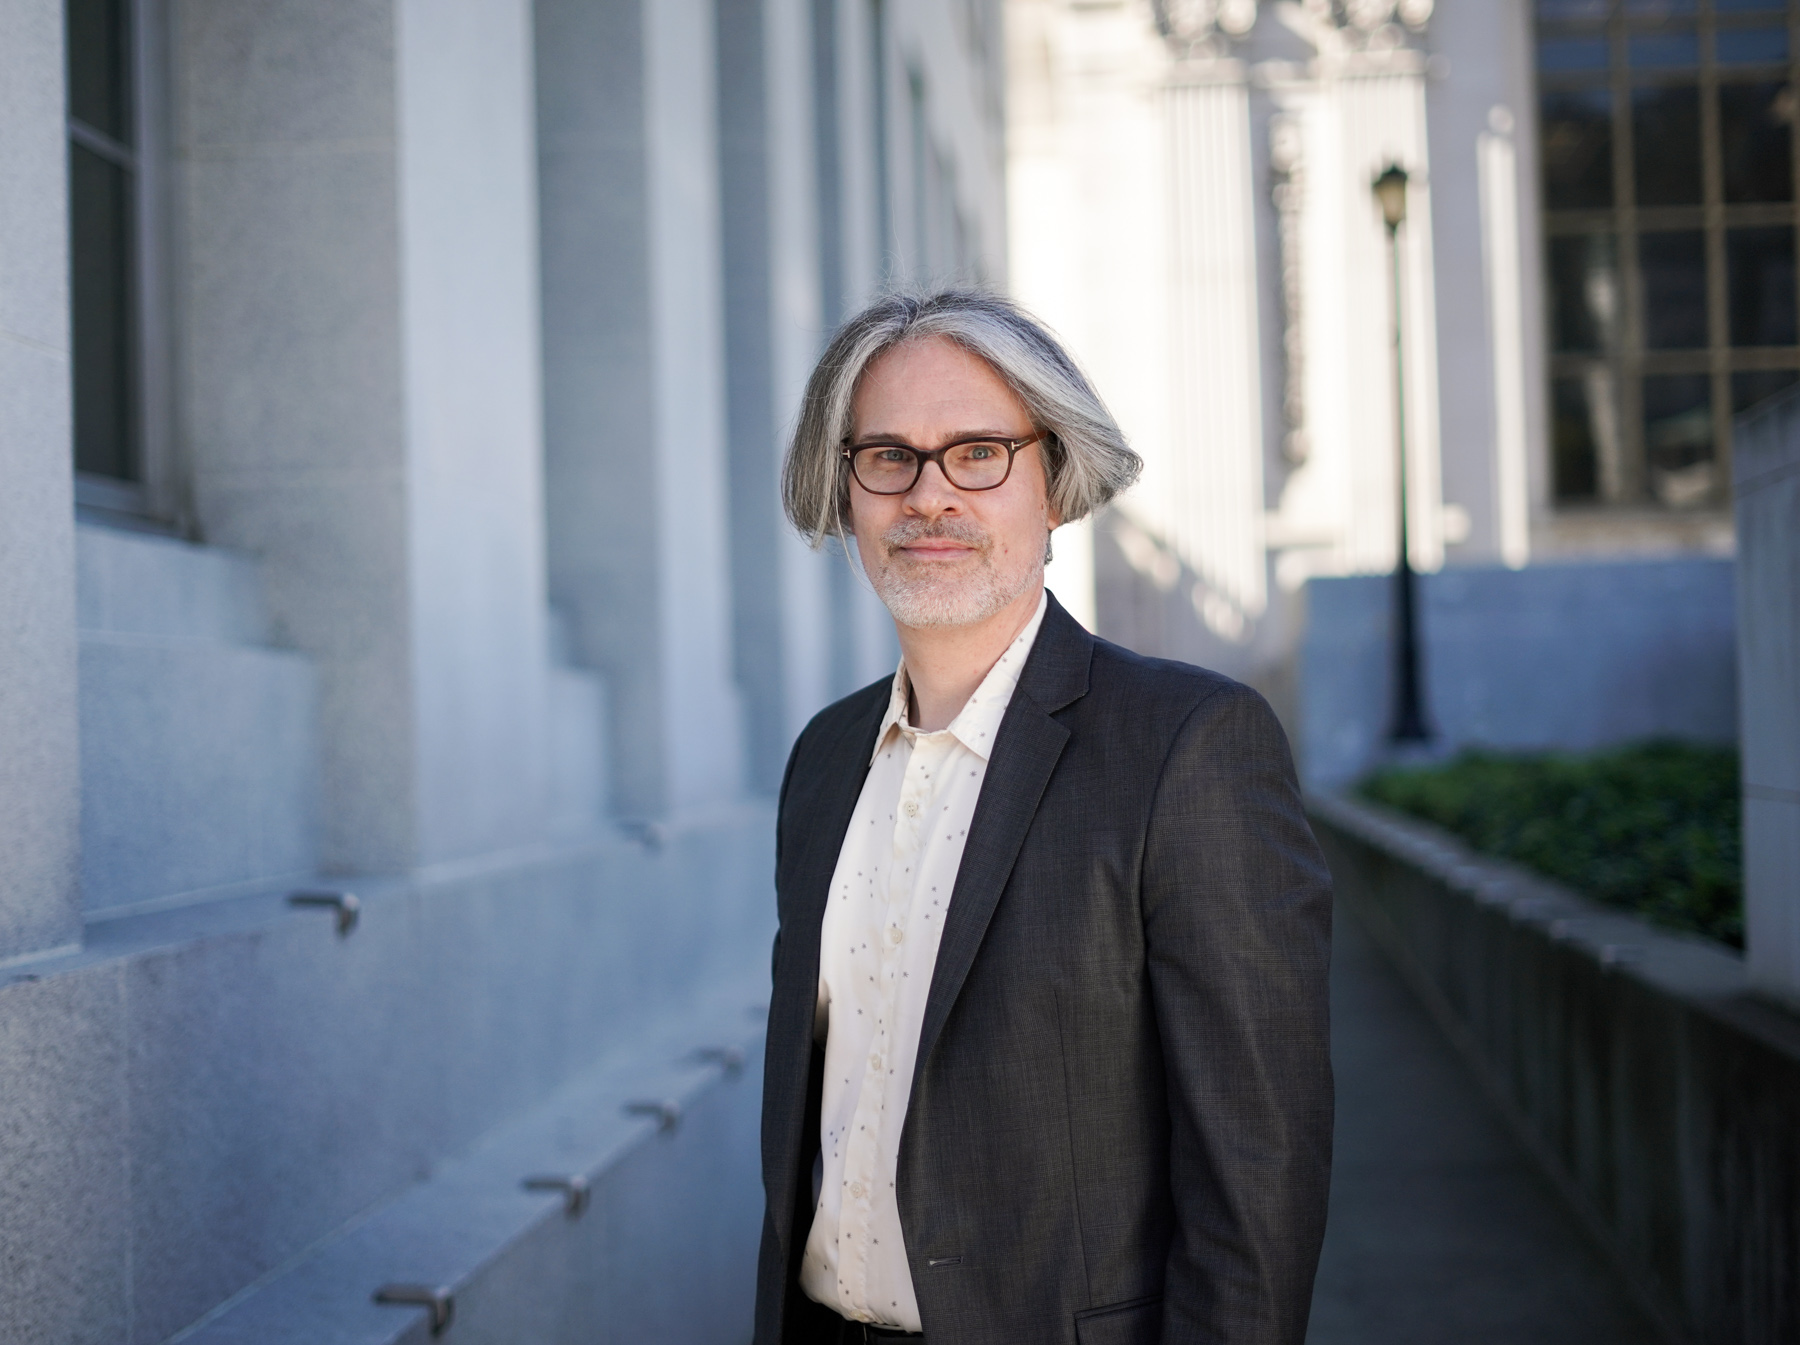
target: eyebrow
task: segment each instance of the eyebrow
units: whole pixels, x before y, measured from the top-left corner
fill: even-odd
[[[989,439],[1008,442],[1030,437],[1029,433],[1021,435],[1002,430],[983,429],[958,432],[942,441],[945,446],[966,441]],[[884,445],[912,447],[912,443],[903,436],[882,432],[875,432],[851,438],[849,447]]]

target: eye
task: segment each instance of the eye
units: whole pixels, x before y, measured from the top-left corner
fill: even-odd
[[[908,462],[912,455],[908,450],[894,447],[884,447],[873,450],[871,456],[875,461],[885,464],[902,464]]]
[[[979,461],[991,459],[1000,455],[1003,451],[1003,447],[997,443],[985,442],[977,442],[965,446],[964,454],[969,460]]]

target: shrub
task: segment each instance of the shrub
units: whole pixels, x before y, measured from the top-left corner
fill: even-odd
[[[1700,933],[1739,948],[1743,946],[1739,777],[1736,751],[1667,741],[1656,741],[1589,755],[1495,753],[1470,749],[1441,765],[1383,768],[1358,787],[1364,797],[1440,826],[1464,839],[1479,851],[1521,863],[1609,904],[1630,909],[1666,927]]]

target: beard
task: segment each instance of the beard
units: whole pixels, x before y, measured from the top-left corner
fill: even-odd
[[[878,566],[865,568],[875,591],[898,624],[918,628],[974,625],[990,618],[1023,594],[1044,573],[1043,549],[1022,548],[1009,559],[1000,554],[992,535],[972,521],[940,518],[932,521],[915,519],[899,522],[880,539]],[[967,559],[952,563],[918,561],[903,548],[922,538],[944,538],[972,547]]]

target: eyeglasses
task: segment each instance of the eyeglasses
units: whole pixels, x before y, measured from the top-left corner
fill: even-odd
[[[929,450],[898,443],[873,443],[842,447],[841,454],[849,463],[857,482],[871,494],[898,495],[907,493],[915,486],[928,462],[936,462],[948,482],[959,490],[972,491],[991,490],[1008,480],[1016,452],[1045,438],[1043,431],[1021,439],[972,438]]]

